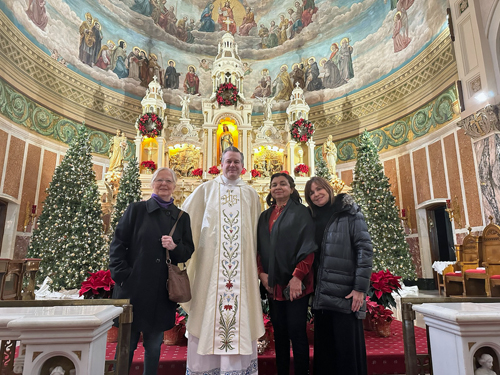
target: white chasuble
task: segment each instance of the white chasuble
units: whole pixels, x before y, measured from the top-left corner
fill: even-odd
[[[253,342],[264,334],[264,330],[256,262],[256,228],[261,209],[260,200],[254,189],[241,180],[226,184],[220,175],[215,179],[202,184],[187,198],[182,207],[190,216],[195,251],[191,259],[186,265],[191,285],[192,301],[181,305],[189,315],[187,326],[188,333],[199,339],[196,350],[199,355],[251,355],[253,351]]]
[[[240,326],[239,302],[241,299],[241,271],[240,267],[241,261],[241,194],[239,186],[220,184],[219,217],[220,238],[219,257],[219,267],[217,300],[214,341],[214,354],[229,354],[236,351],[239,346]]]

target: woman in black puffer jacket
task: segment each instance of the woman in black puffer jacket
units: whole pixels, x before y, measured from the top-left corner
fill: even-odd
[[[314,351],[314,374],[367,375],[366,351],[362,323],[365,313],[365,296],[368,289],[371,274],[373,250],[371,240],[364,217],[355,201],[348,194],[340,194],[335,197],[333,190],[329,183],[321,177],[312,177],[305,186],[305,198],[311,210],[316,226],[315,238],[320,251],[316,267],[316,285],[313,303],[315,330]]]

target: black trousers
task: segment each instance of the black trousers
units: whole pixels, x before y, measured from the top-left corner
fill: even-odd
[[[367,369],[366,350],[363,331],[362,320],[356,318],[353,313],[347,314],[334,311],[322,310],[314,311],[314,375],[367,375]]]
[[[309,368],[309,347],[307,335],[307,314],[309,295],[296,300],[292,301],[278,301],[270,299],[270,316],[274,331],[277,371],[278,375],[289,375],[290,363],[290,340],[292,343],[293,354],[294,360],[294,375],[307,375]]]

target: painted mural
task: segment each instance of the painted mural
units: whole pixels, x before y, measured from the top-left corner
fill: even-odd
[[[225,31],[234,34],[245,69],[245,85],[243,93],[247,99],[273,97],[278,103],[273,108],[278,111],[286,108],[293,86],[298,85],[305,90],[306,101],[312,105],[331,100],[366,87],[393,72],[417,55],[446,25],[446,0],[201,0],[1,0],[0,7],[19,27],[56,60],[73,70],[114,90],[141,98],[149,82],[156,76],[164,88],[166,102],[177,104],[179,95],[191,94],[195,96],[192,101],[194,108],[201,109],[201,97],[211,95],[211,64],[217,52],[217,44]]]

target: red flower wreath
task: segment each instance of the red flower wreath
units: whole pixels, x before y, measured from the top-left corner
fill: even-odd
[[[136,124],[139,131],[143,136],[151,138],[155,138],[156,136],[160,135],[160,133],[163,128],[163,122],[161,118],[157,114],[153,113],[145,113],[137,119]],[[146,126],[152,123],[153,127]]]
[[[225,83],[220,85],[216,93],[216,99],[219,104],[227,106],[234,105],[236,104],[239,98],[238,90],[236,86],[231,83]]]
[[[301,118],[296,121],[292,123],[290,132],[293,139],[300,142],[307,142],[312,136],[314,132],[314,126],[311,122]]]

